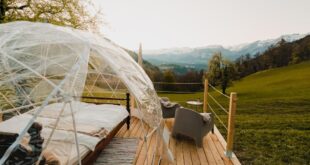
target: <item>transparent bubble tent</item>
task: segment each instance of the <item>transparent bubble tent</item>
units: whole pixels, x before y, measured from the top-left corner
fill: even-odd
[[[57,26],[46,23],[34,23],[21,21],[4,24],[0,24],[0,114],[3,120],[0,124],[0,144],[1,136],[5,137],[16,136],[11,140],[8,146],[2,153],[0,164],[11,164],[15,161],[25,162],[19,156],[24,154],[24,150],[30,150],[29,164],[42,164],[55,161],[59,164],[80,164],[85,156],[84,152],[94,149],[99,142],[119,123],[128,117],[129,113],[123,106],[111,104],[98,105],[84,102],[82,97],[98,97],[98,92],[102,96],[112,98],[125,97],[127,92],[135,98],[136,110],[142,120],[155,130],[160,127],[162,120],[161,108],[158,97],[151,81],[144,71],[127,52],[104,37],[75,29]]]

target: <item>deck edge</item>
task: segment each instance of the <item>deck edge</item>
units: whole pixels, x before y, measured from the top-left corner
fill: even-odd
[[[214,124],[214,133],[217,137],[221,145],[223,146],[224,150],[225,150],[227,144],[221,133],[220,133],[218,129]],[[235,165],[241,165],[240,161],[239,160],[235,154],[234,155],[234,151],[232,154],[232,158],[230,159],[233,163]]]

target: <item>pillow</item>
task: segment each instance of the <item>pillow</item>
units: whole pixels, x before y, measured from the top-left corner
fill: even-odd
[[[211,120],[211,113],[199,113],[202,115],[204,122],[210,122]]]

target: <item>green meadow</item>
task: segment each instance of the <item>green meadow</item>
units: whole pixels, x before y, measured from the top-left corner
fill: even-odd
[[[238,158],[244,164],[310,164],[310,62],[304,62],[299,64],[286,67],[268,70],[256,73],[246,77],[239,81],[234,82],[227,92],[237,92],[238,96],[237,106],[234,151]],[[160,96],[165,96],[187,107],[186,101],[192,99],[203,99],[203,92],[188,94],[177,94],[159,93]],[[214,111],[225,124],[227,124],[227,115],[214,102],[210,97],[209,102]],[[217,99],[227,110],[229,100],[216,92],[210,89],[209,93]],[[226,134],[225,128],[217,121],[216,123],[225,138]]]

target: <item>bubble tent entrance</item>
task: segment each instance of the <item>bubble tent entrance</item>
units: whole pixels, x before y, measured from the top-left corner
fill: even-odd
[[[58,103],[58,107],[57,114],[45,135],[49,138],[44,140],[43,151],[48,148],[49,143],[58,132],[57,129],[64,119],[69,124],[71,130],[70,141],[75,141],[68,147],[68,152],[72,153],[72,148],[76,149],[79,164],[81,164],[81,157],[79,149],[82,134],[80,135],[76,125],[79,121],[75,116],[76,112],[81,111],[82,95],[95,96],[98,90],[103,91],[107,97],[118,97],[123,92],[128,92],[135,97],[137,108],[141,121],[145,122],[154,130],[150,133],[158,132],[159,139],[161,135],[162,116],[160,104],[155,90],[151,81],[142,68],[121,48],[107,39],[103,37],[86,32],[66,27],[61,27],[45,23],[15,22],[0,25],[0,101],[1,109],[0,113],[5,116],[16,115],[10,119],[25,115],[26,114],[30,115],[24,123],[18,130],[18,136],[14,142],[6,151],[0,160],[0,164],[4,164],[12,152],[21,144],[25,137],[29,136],[27,132],[50,105]],[[42,158],[41,152],[37,164]],[[145,141],[149,135],[145,134]],[[46,113],[48,118],[49,113]]]

